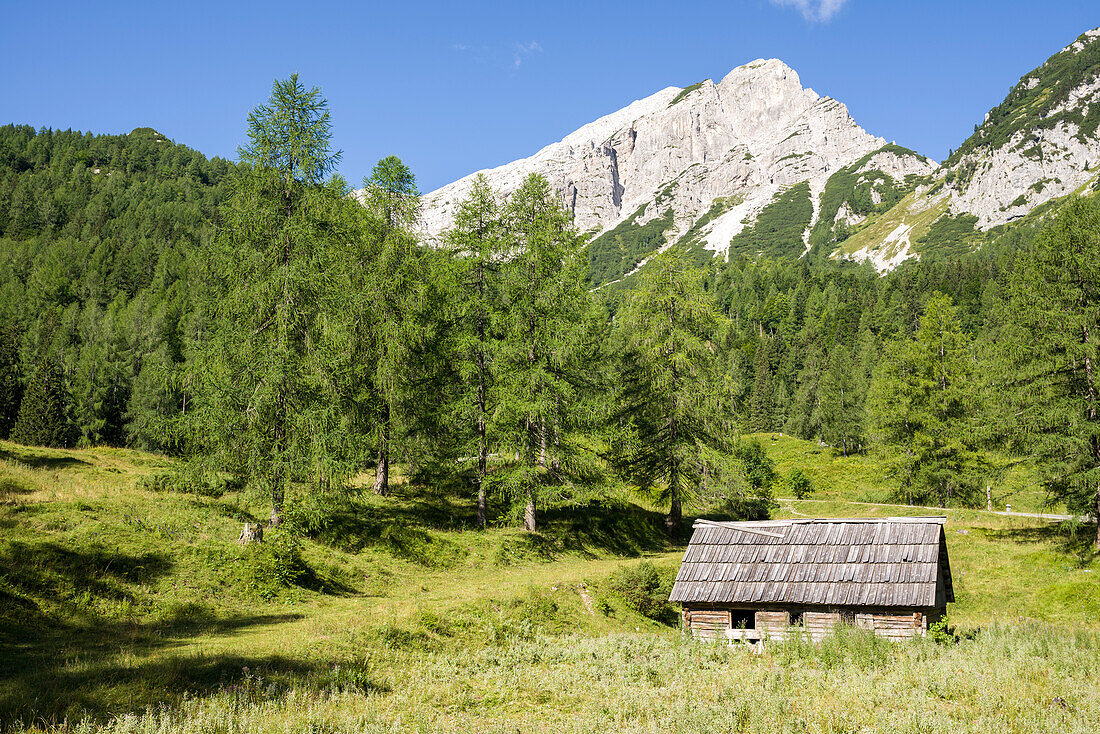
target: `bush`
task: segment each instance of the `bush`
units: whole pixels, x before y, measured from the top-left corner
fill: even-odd
[[[802,499],[807,495],[813,492],[813,488],[809,479],[800,468],[793,468],[789,474],[786,481],[788,490],[798,499]]]
[[[246,580],[248,587],[260,597],[267,600],[277,597],[283,589],[294,586],[306,576],[308,570],[301,556],[299,539],[291,532],[284,529],[275,528],[266,532],[264,542],[251,544],[245,548]]]
[[[777,477],[774,461],[767,454],[765,450],[757,439],[738,441],[733,453],[742,466],[746,481],[757,493],[769,493]]]
[[[673,569],[659,569],[650,561],[644,561],[634,566],[622,566],[611,575],[607,584],[611,591],[630,608],[646,617],[667,625],[675,625],[679,618],[678,610],[668,601],[675,575]]]

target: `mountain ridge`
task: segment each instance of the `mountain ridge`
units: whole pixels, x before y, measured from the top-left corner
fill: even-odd
[[[604,273],[609,279],[626,273],[638,262],[630,231],[656,220],[670,219],[660,237],[670,243],[689,233],[704,215],[713,220],[706,233],[692,232],[708,249],[725,253],[745,220],[751,220],[790,187],[807,182],[815,200],[832,172],[889,144],[858,126],[842,103],[802,86],[798,73],[777,59],[759,59],[734,68],[718,82],[708,79],[685,88],[668,87],[584,126],[529,157],[495,168],[477,172],[424,196],[423,226],[428,239],[435,239],[450,223],[455,205],[467,194],[476,176],[484,174],[492,187],[507,196],[529,172],[543,173],[559,193],[577,228],[593,235],[597,261],[605,254],[598,243],[610,233],[627,238],[620,263]],[[932,164],[921,156],[892,162],[909,173],[930,170]],[[725,211],[714,211],[714,202],[722,197],[729,205]]]
[[[438,240],[478,174],[506,198],[528,173],[542,173],[559,193],[577,228],[593,237],[588,248],[594,283],[612,281],[634,270],[650,253],[678,242],[727,257],[732,253],[749,256],[785,255],[865,261],[883,273],[940,245],[929,234],[950,228],[955,246],[964,241],[973,249],[988,239],[985,233],[1020,220],[1048,202],[1096,183],[1094,170],[1100,163],[1100,28],[1086,32],[1022,78],[1005,99],[943,164],[869,133],[857,124],[843,103],[803,86],[796,71],[778,59],[758,59],[734,68],[717,83],[710,78],[682,88],[668,87],[581,127],[529,157],[471,174],[423,196],[423,232],[428,240]],[[795,218],[776,226],[780,214]]]

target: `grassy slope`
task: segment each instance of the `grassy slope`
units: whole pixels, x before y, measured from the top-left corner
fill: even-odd
[[[926,234],[931,226],[947,209],[947,199],[936,201],[926,193],[918,196],[915,192],[910,192],[899,202],[883,214],[869,217],[852,236],[842,242],[837,250],[840,254],[849,255],[866,248],[873,252],[877,251],[887,236],[900,226],[905,225],[911,227],[908,237],[914,246],[918,239]],[[888,257],[895,252],[885,252]]]
[[[657,514],[631,504],[550,512],[544,533],[533,538],[511,528],[470,532],[470,505],[455,497],[358,497],[301,548],[310,575],[267,599],[251,577],[256,549],[234,544],[241,520],[263,516],[263,500],[233,493],[217,499],[142,490],[137,477],[166,465],[161,457],[119,450],[49,451],[0,446],[0,720],[108,723],[120,730],[153,730],[163,716],[171,729],[215,730],[230,720],[243,731],[376,730],[700,731],[726,723],[742,731],[814,731],[841,728],[934,730],[965,718],[990,730],[1059,722],[1048,703],[1057,694],[1076,709],[1063,730],[1094,724],[1100,716],[1095,681],[1100,675],[1100,637],[1051,630],[990,633],[956,648],[878,645],[856,637],[819,650],[780,646],[760,658],[683,643],[674,630],[640,615],[608,589],[607,576],[643,555],[671,572],[682,552],[661,539]],[[1100,628],[1099,587],[1085,532],[1075,539],[1041,522],[949,509],[948,535],[958,601],[950,611],[955,621],[970,628],[1031,618],[1069,629]],[[810,500],[783,503],[782,516],[837,516],[924,513],[928,510],[851,504],[888,498],[888,485],[871,458],[838,456],[809,442],[768,434],[759,436],[783,473],[802,466],[818,488]],[[988,697],[1016,678],[1023,698],[1004,708]],[[1022,467],[1012,481],[1018,508],[1034,493]],[[170,707],[143,720],[112,718],[160,703]],[[1073,672],[1054,664],[1067,656],[1077,661]],[[1034,639],[1045,640],[1038,651],[1024,652]]]

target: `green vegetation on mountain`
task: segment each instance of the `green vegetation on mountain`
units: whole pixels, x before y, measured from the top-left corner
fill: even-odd
[[[759,212],[755,221],[731,239],[729,251],[731,255],[742,254],[752,257],[759,255],[770,257],[799,257],[805,249],[802,236],[812,222],[813,212],[808,183],[802,182],[785,190]]]
[[[692,227],[679,238],[677,244],[694,250],[699,245],[705,227],[713,221],[734,207],[742,203],[743,197],[737,194],[726,197],[716,197],[708,211],[701,216],[693,223]]]
[[[982,245],[988,238],[976,228],[977,216],[963,214],[954,216],[945,213],[933,222],[924,234],[915,240],[918,252],[934,252],[939,255],[950,256],[959,256],[972,252]]]
[[[163,450],[171,445],[156,416],[181,411],[188,397],[177,379],[189,333],[200,327],[193,296],[206,271],[189,257],[213,234],[215,211],[226,195],[226,181],[235,166],[173,143],[146,127],[125,135],[96,136],[69,131],[34,130],[24,126],[0,127],[0,333],[4,334],[6,375],[16,374],[19,387],[7,391],[8,397],[33,384],[35,394],[64,409],[38,407],[23,439],[42,443],[121,443]],[[5,410],[19,409],[10,401]]]
[[[665,244],[665,232],[673,226],[674,212],[670,207],[661,215],[653,218],[641,225],[635,222],[645,212],[649,205],[643,205],[618,226],[601,234],[589,243],[586,248],[589,265],[588,280],[594,284],[603,284],[618,279],[635,269],[640,262]],[[661,196],[653,206],[661,207]]]
[[[991,151],[1006,145],[1017,132],[1034,129],[1042,130],[1054,128],[1064,121],[1076,124],[1079,128],[1077,135],[1083,141],[1094,138],[1100,124],[1100,105],[1091,105],[1083,109],[1064,110],[1071,94],[1076,87],[1093,79],[1100,73],[1100,38],[1083,35],[1076,40],[1084,47],[1079,50],[1068,47],[1022,77],[1002,103],[990,111],[987,118],[976,130],[943,164],[948,167],[955,166],[967,155],[980,149]],[[1026,139],[1019,143],[1025,147],[1034,141]]]
[[[671,101],[668,106],[671,107],[684,99],[691,94],[691,93],[700,89],[705,82],[705,80],[690,85],[682,89]]]
[[[863,170],[877,154],[890,154],[900,157],[910,156],[919,157],[914,151],[892,144],[888,144],[868,154],[830,176],[821,195],[820,208],[817,222],[810,234],[810,244],[816,258],[829,255],[845,240],[861,227],[862,222],[851,226],[845,221],[837,221],[838,213],[843,205],[850,216],[865,218],[888,211],[918,185],[917,180],[896,181],[893,177],[878,169]]]

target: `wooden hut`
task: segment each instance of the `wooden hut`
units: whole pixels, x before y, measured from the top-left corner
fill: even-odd
[[[697,521],[669,599],[682,605],[683,628],[696,636],[712,639],[783,639],[796,624],[817,641],[839,623],[870,629],[882,637],[901,638],[921,635],[945,614],[946,604],[954,599],[942,517],[899,517],[893,518],[816,519],[749,522],[725,522]]]

